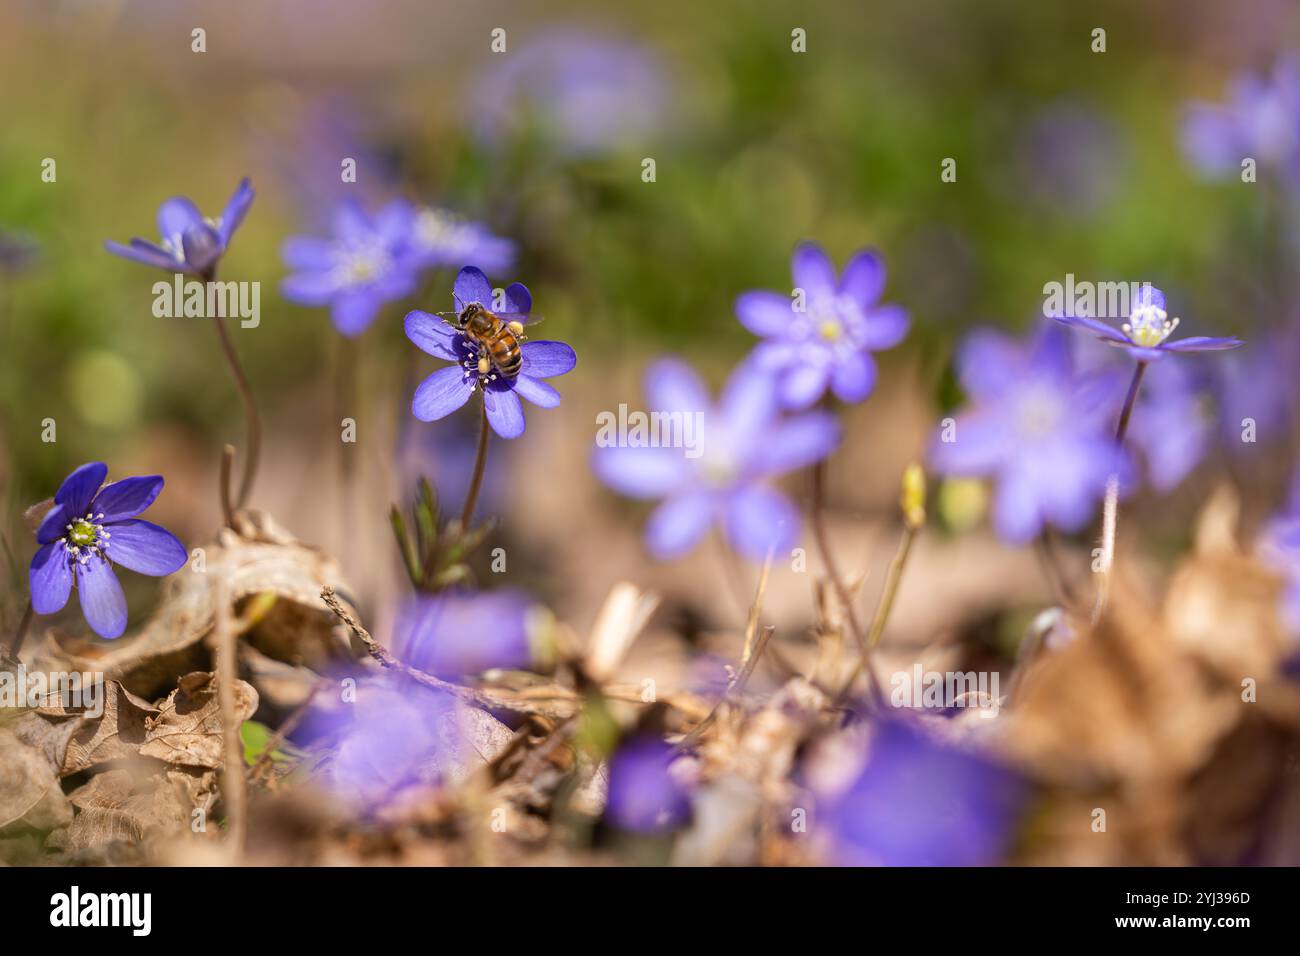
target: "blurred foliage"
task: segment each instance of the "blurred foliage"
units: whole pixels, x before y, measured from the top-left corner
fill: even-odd
[[[523,245],[517,275],[528,282],[554,333],[589,356],[576,374],[599,376],[602,361],[679,349],[719,380],[752,341],[732,317],[731,301],[745,288],[788,288],[788,254],[797,239],[815,237],[841,260],[863,244],[882,248],[892,269],[886,297],[912,308],[918,329],[907,347],[945,354],[959,329],[976,320],[1022,327],[1041,304],[1043,284],[1063,277],[1150,278],[1179,293],[1196,322],[1244,332],[1252,318],[1224,274],[1258,252],[1270,229],[1242,189],[1195,182],[1178,152],[1177,117],[1186,97],[1217,97],[1234,66],[1259,65],[1296,29],[1294,20],[1241,17],[1236,38],[1204,4],[1045,4],[1007,0],[913,0],[870,5],[658,4],[614,15],[595,4],[548,10],[547,17],[406,2],[371,4],[363,17],[352,5],[285,3],[275,11],[187,4],[13,4],[0,54],[0,227],[37,240],[40,260],[22,273],[0,275],[3,429],[20,498],[43,497],[73,464],[118,453],[152,427],[172,428],[206,446],[239,436],[238,406],[206,320],[159,320],[150,315],[152,272],[104,253],[105,238],[153,237],[157,204],[181,192],[215,215],[242,174],[251,174],[259,195],[223,266],[223,277],[261,281],[263,325],[235,336],[267,416],[335,370],[336,338],[323,311],[291,307],[278,299],[279,243],[320,216],[302,201],[302,181],[337,176],[338,156],[303,136],[309,112],[337,97],[368,155],[360,185],[373,194],[380,165],[392,175],[391,190],[477,216]],[[541,28],[589,28],[642,43],[662,60],[671,105],[655,140],[569,158],[526,136],[501,151],[476,143],[469,130],[473,86],[494,66],[486,36],[502,19],[517,51]],[[406,354],[397,304],[366,334],[365,349],[383,363]],[[1034,153],[1034,123],[1059,111],[1082,118],[1082,135]],[[209,52],[189,52],[192,12],[202,9]],[[59,444],[41,445],[38,423],[48,416],[59,421]],[[446,287],[431,283],[420,305],[442,309]],[[808,53],[790,52],[792,27],[807,29]],[[40,181],[42,158],[57,159],[58,183]],[[1108,52],[1091,53],[1091,30],[1106,27]],[[656,158],[657,182],[641,182],[641,157]],[[957,159],[957,183],[939,181],[944,157]]]

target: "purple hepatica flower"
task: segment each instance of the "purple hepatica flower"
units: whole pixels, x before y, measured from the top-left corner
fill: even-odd
[[[1300,179],[1300,59],[1289,55],[1278,60],[1270,78],[1244,74],[1233,80],[1227,104],[1195,102],[1188,105],[1183,121],[1182,134],[1184,153],[1203,175],[1214,177],[1240,173],[1243,160],[1250,157],[1262,166],[1276,170],[1293,183]]]
[[[356,201],[346,200],[337,207],[333,220],[333,237],[325,238],[298,236],[288,238],[281,249],[284,262],[295,272],[283,281],[282,291],[286,299],[305,306],[330,306],[333,325],[343,336],[355,337],[365,330],[374,320],[383,304],[406,297],[415,291],[419,264],[411,241],[415,210],[404,200],[393,200],[372,217]]]
[[[394,630],[394,653],[406,663],[449,680],[455,680],[493,669],[525,669],[533,663],[546,627],[546,616],[527,595],[517,591],[504,590],[491,592],[446,591],[432,597],[412,598],[401,608]]]
[[[971,401],[971,407],[938,433],[930,446],[930,461],[938,473],[955,476],[990,476],[997,480],[993,523],[1001,538],[1017,544],[1028,542],[1048,523],[1068,532],[1080,530],[1090,519],[1112,472],[1125,476],[1128,468],[1110,433],[1111,409],[1103,399],[1114,392],[1115,380],[1109,376],[1076,374],[1067,333],[1045,322],[1025,346],[996,331],[974,331],[963,344],[957,359],[957,374]]]
[[[1170,353],[1228,350],[1240,347],[1245,342],[1234,337],[1216,337],[1196,336],[1168,342],[1168,338],[1179,324],[1179,319],[1167,317],[1164,294],[1158,289],[1144,285],[1139,292],[1128,321],[1118,330],[1096,319],[1071,315],[1053,316],[1058,322],[1091,332],[1107,344],[1123,348],[1139,361],[1152,362]]]
[[[485,225],[466,220],[446,210],[425,206],[416,213],[412,231],[412,242],[415,258],[420,268],[459,267],[469,262],[477,263],[488,274],[496,274],[511,268],[515,259],[515,244],[510,240],[493,235]]]
[[[155,244],[139,238],[133,238],[128,246],[108,240],[105,247],[116,255],[173,272],[183,272],[205,277],[211,276],[252,203],[254,195],[249,179],[245,178],[240,183],[219,218],[215,221],[205,218],[191,200],[185,197],[173,197],[164,202],[158,212],[159,243]]]
[[[632,144],[655,133],[666,113],[667,86],[661,64],[647,49],[635,43],[609,39],[576,31],[555,31],[526,42],[518,52],[494,60],[472,99],[472,126],[478,139],[494,146],[508,144],[523,134],[535,134],[564,153],[575,155],[592,154]]]
[[[776,476],[814,464],[829,455],[839,442],[840,429],[833,415],[818,410],[782,419],[771,379],[743,366],[733,374],[717,406],[711,406],[706,388],[690,367],[677,360],[660,360],[647,371],[645,391],[652,415],[673,416],[684,447],[665,447],[648,442],[598,439],[592,467],[604,484],[629,497],[665,499],[649,518],[646,534],[649,551],[663,560],[689,553],[715,521],[721,524],[733,547],[743,556],[760,562],[771,551],[785,552],[797,542],[799,515],[791,501],[767,483]]]
[[[653,834],[669,832],[682,826],[690,817],[690,801],[685,787],[671,775],[670,765],[674,755],[674,748],[657,737],[640,736],[623,743],[610,761],[606,816],[611,823],[622,830]]]
[[[93,630],[104,638],[118,638],[126,628],[127,612],[124,596],[113,570],[113,563],[146,575],[164,576],[179,570],[188,558],[185,548],[170,532],[138,517],[161,492],[164,482],[160,476],[131,477],[104,485],[108,467],[98,462],[81,466],[65,479],[55,496],[53,505],[36,532],[40,546],[30,566],[31,605],[36,614],[52,614],[65,607],[75,578],[82,612]]]
[[[902,718],[880,722],[873,733],[866,767],[846,791],[831,800],[826,814],[835,841],[831,851],[835,864],[850,866],[990,866],[1002,861],[1011,843],[1025,796],[1025,782],[1011,771],[980,754],[937,741]]]
[[[358,684],[355,702],[328,712],[314,712],[308,722],[309,730],[330,740],[332,757],[324,768],[324,781],[337,796],[354,801],[363,814],[384,808],[406,789],[434,787],[467,776],[477,757],[471,745],[473,728],[465,711],[452,696],[403,679],[384,678]]]
[[[796,296],[767,291],[746,292],[736,300],[736,314],[744,327],[767,340],[756,348],[751,360],[760,368],[776,375],[781,400],[788,408],[806,409],[830,389],[842,402],[862,402],[875,387],[876,367],[871,352],[895,347],[904,337],[909,327],[908,314],[900,306],[877,304],[885,284],[885,267],[880,255],[867,249],[854,254],[837,280],[833,264],[816,243],[801,243],[794,251],[791,267]]]
[[[428,312],[412,311],[405,317],[406,336],[425,353],[457,364],[432,373],[416,390],[411,407],[416,418],[426,422],[444,418],[464,405],[476,389],[481,390],[489,423],[500,437],[513,440],[523,434],[525,425],[520,396],[544,409],[559,406],[560,394],[542,379],[563,375],[576,367],[576,355],[569,345],[555,341],[521,341],[521,364],[516,375],[504,374],[481,344],[468,333]],[[492,309],[493,290],[484,273],[476,267],[467,266],[458,273],[454,285],[454,306],[458,319],[472,306]],[[516,281],[504,290],[504,309],[498,310],[503,316],[524,321],[531,313],[531,296],[527,288]]]

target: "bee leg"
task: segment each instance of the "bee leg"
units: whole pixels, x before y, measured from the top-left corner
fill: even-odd
[[[491,365],[490,359],[486,356],[480,356],[478,360],[478,371],[479,375],[484,376],[490,371]]]
[[[524,326],[522,322],[514,320],[507,323],[507,328],[516,336],[522,336],[524,331]]]

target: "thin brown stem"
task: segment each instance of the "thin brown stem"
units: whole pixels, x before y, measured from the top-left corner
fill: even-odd
[[[220,472],[220,498],[225,525],[233,530],[235,526],[234,519],[234,507],[231,497],[231,481],[235,449],[233,445],[226,444],[223,449]]]
[[[9,649],[9,656],[16,662],[19,658],[19,653],[28,632],[33,615],[33,604],[28,600]]]
[[[1117,519],[1119,484],[1118,474],[1112,473],[1108,479],[1104,502],[1099,578],[1097,591],[1092,614],[1092,620],[1095,624],[1102,615],[1109,595],[1113,566]],[[1115,435],[1116,454],[1122,449],[1147,363],[1138,361],[1117,424]]]
[[[481,409],[481,417],[476,456],[471,482],[462,511],[461,520],[461,526],[462,530],[468,529],[472,520],[479,495],[485,471],[487,449],[489,440],[489,424],[485,402]]]
[[[840,574],[831,549],[825,521],[825,491],[827,468],[826,460],[822,460],[812,467],[812,521],[814,536],[821,558],[859,649],[860,658],[858,669],[854,673],[855,680],[859,670],[865,670],[874,699],[878,702],[883,701],[883,694],[868,661],[870,647],[864,632],[857,618],[853,600]]]
[[[260,454],[261,428],[260,420],[249,383],[222,317],[214,314],[213,319],[226,361],[242,400],[246,418],[246,445],[243,472],[235,508],[242,508],[247,502],[258,465]],[[215,269],[203,276],[205,283],[215,279]]]

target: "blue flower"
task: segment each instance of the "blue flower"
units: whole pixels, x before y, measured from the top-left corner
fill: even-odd
[[[892,348],[904,338],[910,324],[907,312],[899,306],[877,304],[885,284],[885,267],[880,255],[867,249],[854,254],[837,280],[834,265],[815,243],[801,243],[791,258],[794,287],[803,293],[803,299],[767,291],[750,291],[738,297],[735,308],[740,322],[752,332],[767,339],[753,352],[752,361],[761,369],[776,376],[779,394],[786,407],[803,410],[823,396],[828,387],[842,402],[855,403],[864,400],[873,390],[877,370],[871,352]]]
[[[1242,74],[1233,79],[1226,104],[1194,102],[1187,106],[1182,126],[1183,148],[1190,161],[1206,176],[1240,175],[1242,161],[1248,157],[1278,172],[1293,184],[1300,182],[1300,58],[1286,55],[1277,61],[1270,77]]]
[[[670,773],[670,764],[674,755],[674,748],[656,737],[638,736],[623,743],[610,760],[606,816],[611,823],[620,829],[640,833],[664,833],[681,827],[690,817],[690,803],[687,789]]]
[[[537,657],[541,641],[545,639],[546,615],[525,593],[510,590],[487,592],[451,591],[409,599],[400,609],[394,629],[394,653],[407,664],[449,680],[456,680],[492,669],[527,669]]]
[[[1220,410],[1223,444],[1235,456],[1266,444],[1273,444],[1289,435],[1298,398],[1295,377],[1290,373],[1300,359],[1300,340],[1293,327],[1264,336],[1252,342],[1250,346],[1214,364],[1215,391]],[[1254,442],[1243,441],[1243,433],[1249,427]]]
[[[1179,485],[1204,459],[1210,448],[1214,426],[1206,408],[1209,395],[1196,376],[1186,367],[1177,363],[1163,363],[1152,367],[1144,380],[1144,388],[1127,432],[1127,438],[1140,452],[1146,467],[1146,474],[1152,488],[1159,492],[1167,492]]]
[[[358,684],[354,702],[328,707],[318,706],[308,716],[304,734],[326,745],[331,756],[322,764],[322,781],[334,795],[354,804],[362,816],[372,815],[401,799],[404,791],[435,787],[460,779],[482,761],[473,747],[473,726],[468,710],[450,695],[403,678],[387,674]]]
[[[593,450],[593,470],[604,483],[627,497],[664,500],[651,514],[645,535],[650,552],[663,560],[689,553],[715,522],[721,525],[736,551],[758,562],[772,549],[781,553],[796,544],[800,522],[797,508],[768,482],[776,476],[814,464],[829,455],[840,441],[840,427],[832,414],[818,411],[782,418],[771,379],[744,366],[735,370],[717,405],[711,404],[706,387],[688,365],[668,358],[652,365],[646,375],[645,392],[651,415],[672,416],[680,435],[689,436],[692,421],[698,422],[697,447],[665,447],[648,442],[626,440]]]
[[[835,841],[831,850],[835,864],[850,866],[983,866],[1001,863],[1011,843],[1026,796],[1026,783],[1011,771],[980,754],[937,741],[903,719],[882,721],[875,726],[865,767],[849,788],[831,800],[825,815]]]
[[[383,304],[409,296],[415,291],[419,265],[418,254],[413,244],[414,208],[404,200],[394,200],[371,216],[356,201],[346,200],[336,208],[332,226],[333,235],[328,238],[297,236],[287,239],[281,250],[286,266],[296,271],[282,282],[282,292],[289,301],[308,306],[330,306],[333,325],[342,334],[351,338],[360,334],[375,320]]]
[[[114,564],[151,576],[166,576],[186,564],[187,552],[178,539],[165,529],[136,517],[147,509],[162,490],[164,482],[160,476],[132,477],[104,485],[108,467],[97,462],[81,466],[64,480],[36,533],[40,546],[31,563],[29,578],[33,611],[38,614],[52,614],[65,607],[75,579],[83,614],[94,632],[105,638],[117,638],[126,630],[127,610],[123,593],[112,568]]]
[[[1096,319],[1074,315],[1053,316],[1058,322],[1091,332],[1107,344],[1123,348],[1138,361],[1147,362],[1154,361],[1172,353],[1227,350],[1240,347],[1245,342],[1234,337],[1215,337],[1197,336],[1172,341],[1167,340],[1179,323],[1178,318],[1167,318],[1164,294],[1158,289],[1145,285],[1140,291],[1128,321],[1118,330]]]
[[[488,274],[497,274],[510,268],[514,263],[516,253],[515,244],[510,240],[493,235],[485,225],[467,220],[449,211],[426,205],[416,212],[412,230],[412,243],[415,261],[420,268],[462,267],[467,263],[475,263]]]
[[[435,315],[414,310],[405,317],[406,336],[424,352],[456,364],[433,373],[416,389],[411,410],[420,421],[437,421],[462,407],[476,390],[481,391],[490,425],[501,438],[512,439],[524,434],[525,424],[520,396],[543,409],[559,406],[560,394],[543,380],[565,374],[576,366],[576,355],[571,347],[559,341],[525,341],[521,344],[522,366],[517,374],[509,377],[498,370],[476,341]],[[474,302],[491,310],[493,303],[492,287],[481,270],[469,265],[459,272],[454,283],[454,309],[458,313]],[[516,281],[504,290],[504,314],[520,316],[531,313],[531,296],[527,288]],[[482,371],[481,360],[486,360],[487,371]]]
[[[930,447],[930,460],[937,473],[958,476],[987,476],[995,479],[994,526],[1001,537],[1013,543],[1027,543],[1048,523],[1069,532],[1080,530],[1090,519],[1112,472],[1125,476],[1129,469],[1110,432],[1112,409],[1104,399],[1114,392],[1116,382],[1108,375],[1077,376],[1067,333],[1049,323],[1042,325],[1030,341],[1023,344],[993,330],[976,330],[964,340],[957,359],[957,375],[970,400],[970,407],[937,433]]]
[[[185,197],[173,197],[164,202],[158,212],[159,243],[155,244],[140,238],[133,238],[128,246],[109,240],[104,244],[110,252],[143,264],[154,266],[173,272],[182,272],[207,277],[212,274],[251,205],[254,195],[249,178],[243,178],[219,218],[215,221],[204,217],[193,202]]]

